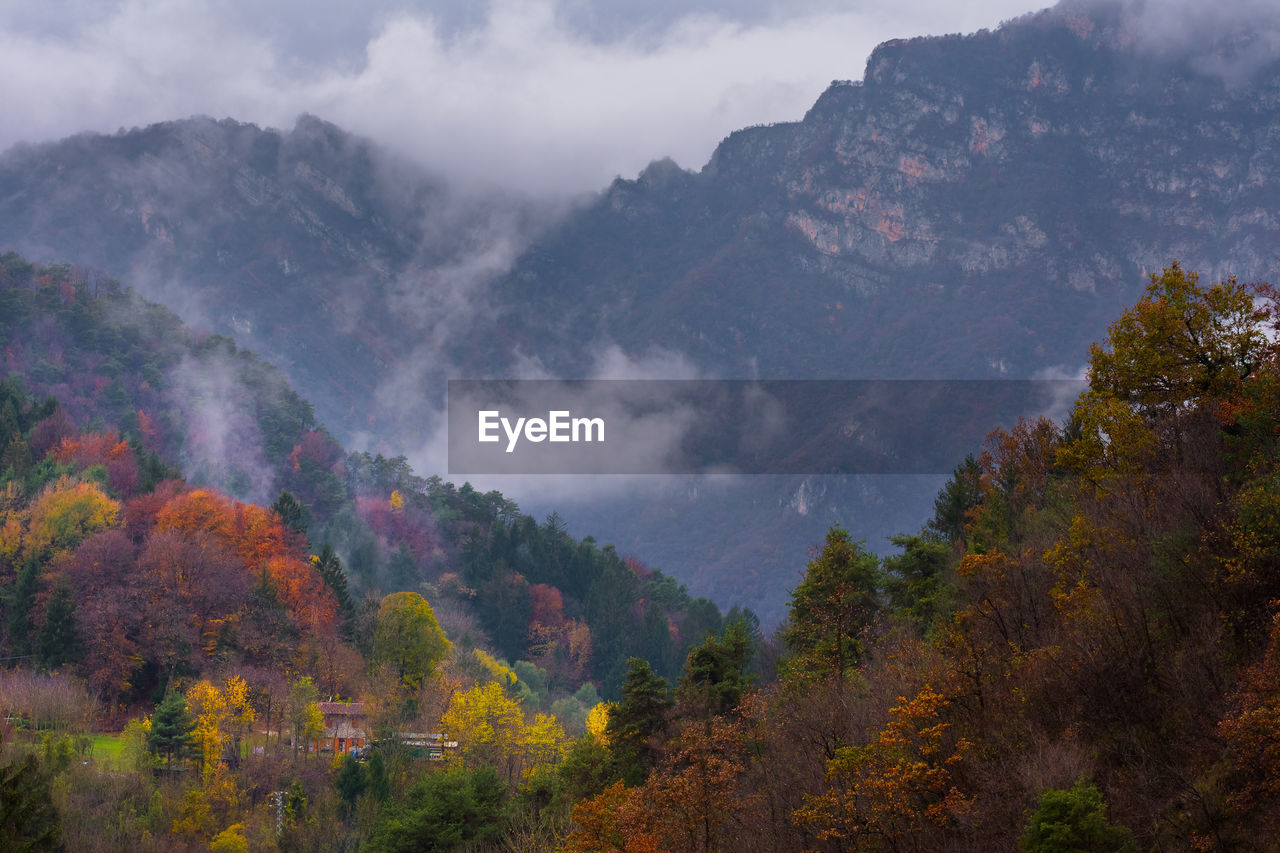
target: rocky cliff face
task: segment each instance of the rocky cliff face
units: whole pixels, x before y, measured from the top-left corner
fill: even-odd
[[[1136,21],[1114,10],[1060,7],[974,36],[890,42],[875,50],[861,83],[833,82],[801,122],[742,130],[727,138],[700,174],[677,174],[661,163],[631,182],[618,181],[594,209],[569,222],[510,278],[510,293],[541,298],[537,314],[565,317],[580,340],[608,340],[631,350],[656,345],[686,353],[731,375],[1030,376],[1044,369],[1083,364],[1086,347],[1142,288],[1145,273],[1176,259],[1206,275],[1275,278],[1277,139],[1280,132],[1280,65],[1254,66],[1245,79],[1207,68],[1206,54],[1155,53],[1132,31]],[[1241,43],[1227,42],[1214,57],[1243,52]],[[524,331],[532,343],[539,321],[530,318]]]

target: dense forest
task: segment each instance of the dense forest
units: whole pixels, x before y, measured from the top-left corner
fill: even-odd
[[[921,530],[895,538],[899,553],[879,559],[837,525],[815,549],[780,629],[765,639],[750,612],[720,613],[655,570],[521,514],[510,500],[414,475],[403,460],[345,453],[267,370],[233,345],[170,325],[159,347],[131,317],[150,310],[121,288],[70,268],[35,268],[5,256],[3,348],[12,379],[0,387],[0,567],[7,670],[0,674],[0,807],[5,848],[92,850],[856,850],[863,851],[1275,850],[1280,830],[1280,356],[1275,291],[1227,280],[1207,285],[1174,263],[1091,351],[1088,387],[1065,422],[1021,421],[958,465]],[[277,494],[269,507],[250,503],[254,471],[220,491],[212,467],[181,480],[177,468],[201,457],[173,368],[214,352],[242,367],[234,387],[260,391],[249,404]],[[319,753],[322,699],[363,702],[374,746],[360,756]],[[451,745],[430,761],[401,732],[440,732]]]
[[[566,850],[1273,850],[1280,835],[1280,681],[1280,597],[1277,459],[1280,389],[1274,290],[1226,281],[1206,285],[1175,264],[1153,277],[1145,295],[1091,351],[1088,387],[1065,424],[1030,420],[992,434],[981,454],[962,463],[937,498],[934,517],[920,533],[897,538],[901,553],[879,561],[835,527],[791,596],[790,621],[780,632],[778,679],[750,686],[726,634],[692,653],[672,699],[657,686],[646,691],[673,703],[647,717],[643,771],[621,778],[574,809]],[[638,754],[617,725],[607,746],[613,756]],[[631,685],[616,711],[628,720],[642,691]]]

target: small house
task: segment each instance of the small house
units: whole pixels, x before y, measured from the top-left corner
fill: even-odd
[[[353,753],[368,743],[367,726],[364,702],[319,702],[317,704],[324,721],[324,734],[312,746],[312,751],[343,753]]]

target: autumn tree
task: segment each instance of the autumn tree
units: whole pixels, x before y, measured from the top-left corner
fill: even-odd
[[[620,779],[609,786],[596,796],[583,800],[574,806],[572,813],[572,828],[563,845],[564,853],[658,853],[658,836],[643,823],[644,812],[638,789],[628,789]]]
[[[420,688],[424,680],[433,676],[438,665],[447,655],[452,645],[440,627],[428,602],[415,592],[400,592],[389,594],[383,599],[377,615],[374,637],[373,662],[389,664],[394,668],[406,690],[413,694]]]
[[[187,705],[195,723],[193,735],[201,761],[203,779],[208,782],[224,755],[230,752],[232,765],[238,762],[241,737],[252,724],[254,717],[247,684],[242,677],[234,675],[227,678],[220,687],[207,680],[199,680],[189,688],[186,694]]]
[[[199,757],[202,778],[207,782],[211,777],[222,755],[222,719],[229,712],[218,689],[207,680],[201,680],[190,686],[185,695],[188,709],[195,724],[192,734]]]
[[[79,670],[93,688],[111,702],[117,701],[133,690],[137,674],[144,663],[141,644],[146,639],[145,615],[151,611],[147,604],[146,579],[137,572],[137,551],[124,529],[114,528],[92,535],[72,552],[53,564],[71,588],[75,599],[74,618],[82,655],[78,658]]]
[[[1280,610],[1273,615],[1270,638],[1260,659],[1246,669],[1234,697],[1232,711],[1219,723],[1219,731],[1226,740],[1228,759],[1234,771],[1232,802],[1243,819],[1258,825],[1261,831],[1274,837],[1280,830]]]
[[[139,598],[149,617],[142,632],[147,658],[163,667],[168,681],[189,664],[198,670],[201,661],[213,653],[235,615],[243,605],[250,579],[233,554],[213,536],[197,532],[189,533],[171,529],[154,532],[138,557],[135,582],[140,582]]]
[[[603,745],[608,745],[607,727],[610,716],[616,704],[602,701],[592,706],[586,716],[585,727],[587,732]]]
[[[509,785],[532,774],[537,768],[553,764],[559,760],[564,751],[566,739],[563,731],[554,717],[537,713],[531,722],[527,721],[518,703],[507,694],[500,684],[490,682],[453,695],[441,721],[448,735],[459,742],[459,758],[468,767],[492,766],[502,769]]]
[[[1266,309],[1255,301],[1255,293],[1231,277],[1205,287],[1199,284],[1198,273],[1184,271],[1176,260],[1159,274],[1152,273],[1144,297],[1111,326],[1106,347],[1095,343],[1091,348],[1089,377],[1090,393],[1116,398],[1148,413],[1168,413],[1198,401],[1231,397],[1262,363],[1269,346],[1264,327]]]
[[[65,476],[46,487],[26,510],[11,510],[0,518],[0,556],[16,564],[21,558],[45,560],[57,553],[74,547],[90,535],[115,525],[119,519],[120,503],[106,495],[95,482],[75,482]]]
[[[1058,454],[1061,461],[1103,488],[1118,475],[1131,478],[1140,468],[1151,467],[1161,447],[1179,456],[1188,420],[1198,413],[1218,416],[1221,402],[1239,396],[1242,386],[1266,360],[1270,351],[1265,325],[1269,309],[1255,298],[1266,292],[1252,291],[1232,278],[1204,287],[1195,273],[1184,272],[1176,261],[1159,275],[1154,274],[1143,298],[1111,326],[1106,344],[1094,344],[1090,353],[1089,388],[1077,404],[1075,415],[1081,435]]]
[[[642,787],[635,791],[635,812],[621,828],[628,833],[650,833],[659,839],[660,849],[711,852],[733,848],[738,823],[742,816],[760,808],[759,796],[743,789],[751,733],[745,721],[735,716],[724,716],[702,722],[690,721],[669,744],[667,753]]]
[[[973,798],[956,784],[956,771],[973,744],[953,731],[953,724],[946,719],[947,700],[927,685],[910,700],[903,696],[891,711],[889,722],[867,746],[843,746],[828,764],[828,790],[820,795],[807,795],[805,805],[796,812],[796,821],[815,827],[820,838],[841,840],[865,850],[931,849],[929,840],[968,810]]]

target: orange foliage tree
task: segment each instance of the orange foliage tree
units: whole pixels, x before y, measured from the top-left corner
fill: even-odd
[[[156,530],[180,530],[188,534],[205,534],[234,552],[251,578],[257,579],[265,567],[281,601],[295,616],[303,627],[315,630],[332,630],[336,619],[337,601],[315,567],[305,556],[301,536],[287,529],[277,514],[261,507],[241,503],[210,489],[198,489],[175,497],[156,514]]]
[[[949,702],[926,684],[912,700],[902,697],[890,713],[890,721],[869,745],[858,747],[842,747],[828,765],[828,791],[807,797],[805,805],[795,813],[795,821],[815,827],[820,838],[848,840],[868,849],[930,849],[927,840],[939,831],[951,827],[970,807],[973,798],[959,787],[955,773],[973,744],[952,732],[952,723],[944,718]]]

